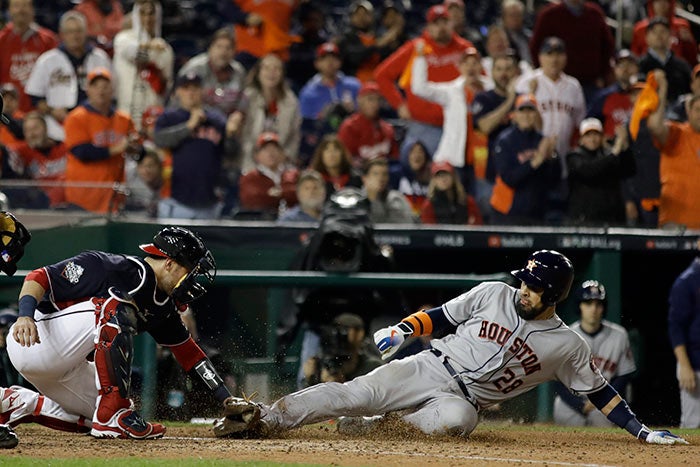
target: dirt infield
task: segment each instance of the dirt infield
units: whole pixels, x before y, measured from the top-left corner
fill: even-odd
[[[347,438],[339,435],[332,424],[319,424],[290,432],[283,438],[260,440],[224,440],[212,438],[208,426],[170,426],[165,439],[143,442],[120,440],[97,440],[87,436],[52,431],[35,425],[23,425],[16,428],[21,443],[16,449],[0,452],[0,464],[11,464],[13,457],[28,459],[114,458],[200,460],[216,459],[242,461],[259,461],[344,466],[403,466],[524,465],[608,466],[675,465],[694,466],[700,464],[700,431],[685,432],[691,446],[652,446],[639,443],[621,429],[611,432],[599,430],[562,430],[546,425],[509,425],[481,424],[469,439],[431,438],[400,430],[392,432]]]

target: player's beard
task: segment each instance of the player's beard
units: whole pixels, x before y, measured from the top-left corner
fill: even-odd
[[[519,316],[523,319],[528,320],[532,320],[542,312],[542,304],[538,307],[527,307],[523,305],[519,301],[515,303],[516,309]]]

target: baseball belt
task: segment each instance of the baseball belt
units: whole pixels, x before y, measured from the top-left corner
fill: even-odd
[[[469,392],[464,382],[458,373],[454,368],[449,362],[447,357],[442,352],[435,348],[431,348],[430,351],[432,353],[437,357],[441,359],[441,362],[446,369],[452,377],[457,383],[460,389],[468,402],[479,412],[479,407],[474,397]]]

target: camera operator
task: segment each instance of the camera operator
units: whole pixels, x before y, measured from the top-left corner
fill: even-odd
[[[382,364],[381,358],[365,350],[365,324],[361,317],[352,313],[343,313],[334,319],[332,325],[321,326],[321,349],[319,353],[305,362],[303,366],[305,386],[328,382],[344,382],[365,374]]]

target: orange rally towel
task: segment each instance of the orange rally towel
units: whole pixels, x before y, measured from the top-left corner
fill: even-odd
[[[644,87],[641,91],[634,106],[630,119],[629,128],[632,139],[636,141],[639,130],[641,120],[646,118],[658,108],[659,103],[659,99],[657,91],[658,87],[653,70],[647,74],[647,79]]]

